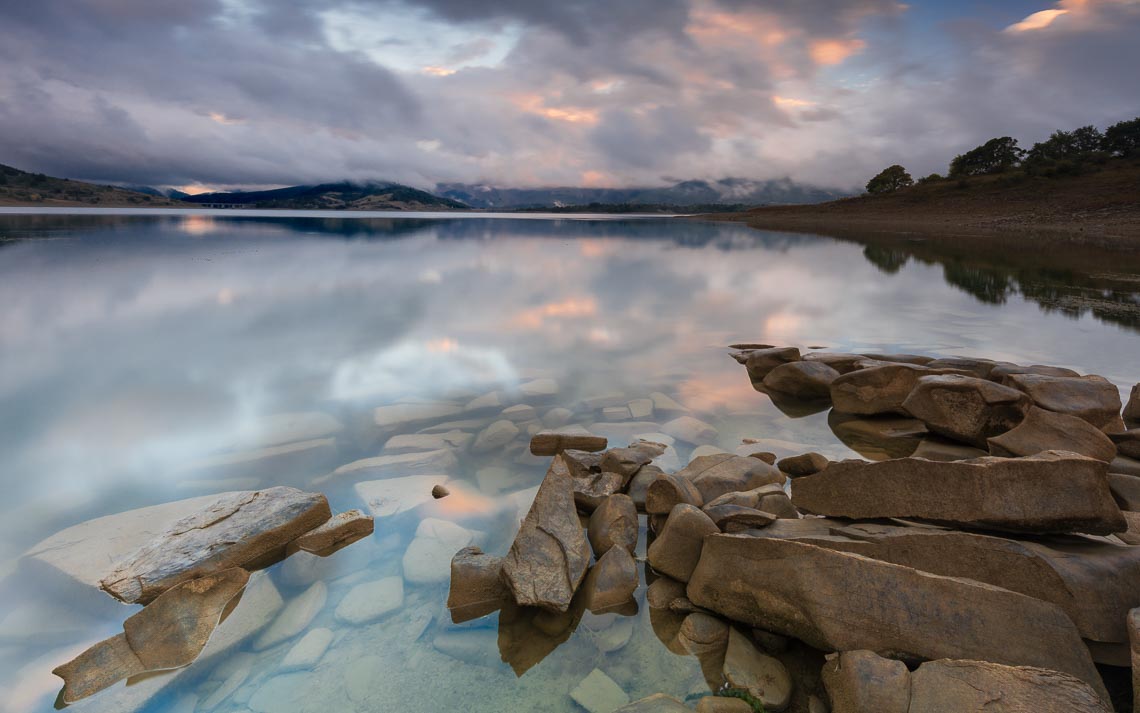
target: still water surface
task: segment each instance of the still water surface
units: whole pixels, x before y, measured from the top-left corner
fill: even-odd
[[[405,555],[424,518],[454,522],[488,553],[505,553],[546,465],[523,452],[528,433],[555,407],[619,445],[637,434],[654,433],[675,414],[656,413],[634,424],[599,425],[603,413],[582,407],[583,399],[607,395],[607,406],[663,392],[715,427],[726,451],[753,437],[781,456],[812,449],[835,458],[856,455],[830,431],[826,412],[790,418],[754,389],[723,347],[734,342],[765,342],[835,350],[965,355],[1065,366],[1105,376],[1124,388],[1140,380],[1140,274],[1126,260],[1042,255],[1039,251],[940,251],[920,242],[889,247],[672,219],[534,218],[193,213],[0,215],[0,627],[0,710],[51,711],[60,682],[49,671],[95,641],[114,634],[132,611],[99,592],[42,578],[19,560],[28,547],[73,524],[139,507],[218,492],[283,484],[326,492],[335,510],[367,506],[356,484],[375,475],[322,476],[351,461],[382,454],[387,436],[424,430],[476,432],[499,417],[495,410],[468,410],[470,401],[498,390],[503,407],[524,402],[517,440],[489,453],[458,452],[458,466],[443,466],[457,496],[376,520],[376,534],[323,560],[295,556],[259,575],[258,597],[248,592],[236,611],[271,621],[314,601],[297,634],[276,643],[249,637],[178,673],[114,688],[74,706],[78,711],[428,711],[579,710],[567,693],[597,667],[634,699],[660,691],[681,697],[707,690],[696,659],[672,654],[657,638],[645,606],[633,617],[586,615],[568,632],[511,611],[455,626],[445,609],[449,552]],[[403,579],[403,600],[374,622],[354,623],[338,607],[352,587],[389,577]],[[377,431],[371,409],[394,404],[442,404],[452,415]],[[317,628],[332,643],[316,661],[286,670],[282,661],[304,634]],[[686,463],[693,445],[676,441],[671,457]]]

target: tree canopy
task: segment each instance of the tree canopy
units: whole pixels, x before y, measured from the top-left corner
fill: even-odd
[[[954,158],[950,165],[949,173],[951,177],[982,175],[1001,172],[1019,165],[1025,153],[1019,146],[1016,139],[1007,136],[991,139],[984,144]]]
[[[913,179],[903,166],[895,164],[885,169],[870,180],[866,185],[867,193],[878,194],[891,192],[914,184]]]

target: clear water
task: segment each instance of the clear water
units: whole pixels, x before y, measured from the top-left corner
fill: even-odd
[[[534,404],[540,417],[553,407],[577,409],[574,420],[617,441],[658,429],[670,416],[651,416],[643,426],[598,426],[596,413],[577,408],[584,398],[618,391],[622,402],[662,391],[717,428],[725,450],[757,437],[780,456],[811,449],[837,458],[853,454],[830,430],[826,412],[791,418],[750,387],[744,370],[726,355],[726,344],[751,341],[856,350],[965,355],[1066,366],[1106,376],[1124,388],[1140,379],[1140,274],[1134,257],[1015,249],[941,249],[918,240],[883,246],[672,219],[272,214],[210,212],[0,214],[0,710],[50,711],[60,683],[49,671],[95,641],[115,633],[131,611],[100,592],[48,579],[19,560],[28,547],[73,524],[126,510],[221,491],[282,484],[326,491],[335,510],[364,506],[351,475],[321,479],[338,466],[380,453],[385,440],[368,424],[372,408],[398,403],[445,404],[461,410],[475,397],[497,389],[516,401],[520,383],[555,379],[557,395]],[[250,637],[179,672],[115,687],[74,706],[75,710],[435,711],[578,710],[568,692],[597,667],[634,699],[660,691],[683,697],[705,687],[697,660],[672,653],[658,640],[645,607],[633,618],[587,616],[565,635],[512,615],[453,625],[444,606],[448,584],[405,582],[402,606],[372,623],[346,624],[335,615],[342,597],[357,584],[405,574],[405,553],[422,516],[457,522],[488,552],[504,553],[545,466],[522,452],[525,432],[506,448],[483,454],[461,453],[450,475],[457,497],[377,521],[375,535],[322,560],[297,556],[260,575],[287,604],[321,581],[328,597],[306,628],[331,629],[333,642],[316,665],[282,674],[280,664],[300,635],[259,651]],[[311,436],[329,441],[271,461],[216,458]],[[320,429],[281,434],[279,414],[318,414]],[[236,611],[276,618],[275,598],[256,600],[248,594]],[[494,418],[443,418],[475,431]],[[678,461],[686,462],[692,446],[676,442]]]

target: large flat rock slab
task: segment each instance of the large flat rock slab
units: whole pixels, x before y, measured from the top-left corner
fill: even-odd
[[[174,522],[165,530],[119,562],[115,568],[101,580],[100,586],[114,597],[128,603],[147,603],[168,589],[182,582],[235,567],[249,566],[280,549],[299,536],[321,525],[332,516],[325,496],[286,487],[276,487],[263,490],[236,492],[219,495],[199,510]]]
[[[823,651],[867,650],[899,656],[928,659],[956,658],[1041,667],[1071,674],[1103,693],[1103,685],[1075,625],[1057,605],[967,579],[944,577],[856,555],[789,540],[714,533],[705,539],[699,563],[687,587],[688,598],[696,605],[756,627],[796,637]]]
[[[1104,535],[1127,531],[1127,526],[1108,486],[1106,463],[1067,452],[1049,451],[1029,457],[1013,459],[988,457],[952,462],[938,462],[912,458],[895,459],[876,463],[849,459],[835,463],[819,474],[796,479],[793,483],[792,499],[797,508],[816,514],[857,519],[886,517],[917,518],[974,527],[1031,533],[1079,532]]]

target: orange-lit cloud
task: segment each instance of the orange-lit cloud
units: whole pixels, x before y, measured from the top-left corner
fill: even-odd
[[[449,338],[439,338],[441,339],[430,340],[425,343],[425,347],[429,353],[453,353],[458,349],[459,345],[456,340]]]
[[[542,116],[550,119],[574,123],[596,124],[598,120],[598,110],[568,106],[547,106],[545,98],[537,94],[516,95],[513,100],[516,106],[524,111]]]
[[[1056,8],[1040,11],[1032,14],[1028,16],[1020,22],[1008,26],[1005,30],[1006,32],[1017,33],[1044,29],[1052,24],[1059,17],[1068,14],[1069,10]]]
[[[440,66],[426,66],[421,69],[422,73],[434,76],[444,77],[452,75],[456,73],[456,70]]]
[[[818,40],[810,44],[809,51],[814,62],[819,65],[828,66],[840,64],[848,58],[862,50],[866,45],[865,41],[855,38],[848,39],[830,39]]]
[[[208,115],[210,119],[217,123],[224,125],[239,125],[245,123],[245,120],[236,118],[231,118],[220,112],[209,112]]]
[[[573,297],[557,302],[548,303],[519,312],[512,321],[513,326],[525,328],[536,329],[542,326],[548,318],[581,318],[593,316],[597,313],[596,301],[589,297]]]
[[[603,187],[609,185],[610,177],[606,173],[594,170],[587,170],[581,174],[581,184],[586,187]]]
[[[773,94],[772,99],[775,104],[783,108],[804,108],[814,106],[815,102],[795,98],[785,97]]]

